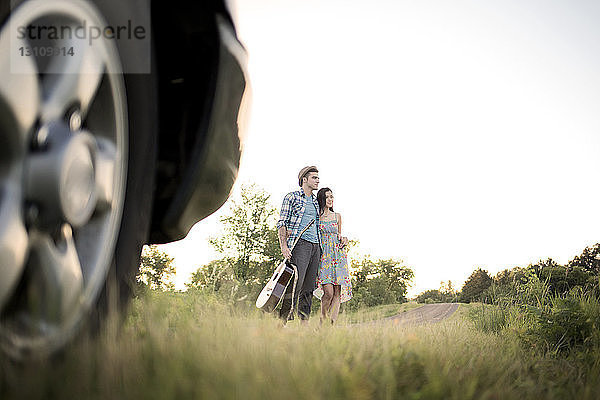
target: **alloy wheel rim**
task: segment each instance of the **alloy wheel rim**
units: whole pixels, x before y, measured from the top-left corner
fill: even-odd
[[[111,264],[122,215],[125,187],[128,131],[125,92],[119,56],[114,42],[101,37],[93,42],[73,36],[62,37],[50,43],[17,37],[17,28],[25,26],[79,26],[85,20],[88,26],[107,27],[98,10],[86,0],[31,0],[24,2],[13,11],[0,33],[0,135],[5,143],[0,150],[0,333],[4,350],[18,357],[52,351],[63,344],[86,315],[99,296]],[[22,49],[43,45],[63,53],[52,57],[24,56]],[[71,48],[73,55],[65,54]]]

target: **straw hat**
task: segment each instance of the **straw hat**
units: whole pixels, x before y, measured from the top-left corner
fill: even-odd
[[[318,170],[316,166],[307,166],[303,168],[302,168],[299,173],[298,176],[299,182],[299,186],[302,187],[302,178],[307,174],[310,172],[318,172]]]

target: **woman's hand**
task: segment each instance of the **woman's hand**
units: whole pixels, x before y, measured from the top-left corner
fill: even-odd
[[[349,241],[348,238],[340,235],[338,235],[338,238],[340,242],[340,244],[342,248],[346,246],[347,245]]]

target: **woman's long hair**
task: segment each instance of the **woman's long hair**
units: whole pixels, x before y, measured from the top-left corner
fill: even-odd
[[[317,201],[319,206],[320,212],[320,214],[323,214],[326,207],[326,193],[328,192],[332,192],[331,188],[325,187],[320,189],[319,190],[317,194]],[[333,206],[329,209],[333,212]]]

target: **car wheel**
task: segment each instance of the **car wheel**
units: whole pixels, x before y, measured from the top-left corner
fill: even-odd
[[[21,2],[8,13],[0,34],[0,189],[0,344],[5,352],[17,358],[47,355],[63,347],[92,315],[101,319],[112,304],[124,303],[130,294],[131,284],[138,267],[141,247],[146,240],[151,212],[156,136],[156,86],[152,74],[126,75],[128,66],[121,55],[125,51],[136,51],[135,47],[122,48],[118,41],[100,38],[90,45],[87,39],[61,37],[59,42],[47,43],[47,51],[62,52],[51,57],[41,53],[41,46],[15,34],[17,27],[74,25],[86,21],[89,26],[106,27],[113,15],[137,12],[122,0],[95,2],[80,0],[32,0]]]

